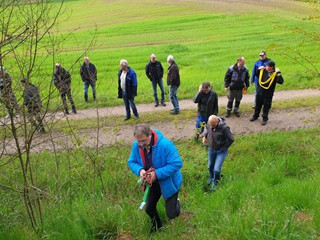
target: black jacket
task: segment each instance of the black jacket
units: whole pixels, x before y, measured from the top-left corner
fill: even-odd
[[[234,138],[231,132],[224,119],[223,118],[219,118],[220,121],[214,130],[208,123],[208,131],[206,135],[207,139],[208,139],[210,148],[211,148],[215,150],[225,150],[229,148],[232,144],[234,142]]]
[[[54,84],[60,92],[63,92],[70,89],[71,85],[71,76],[69,72],[66,69],[62,68],[53,73],[53,80]]]
[[[269,98],[272,98],[275,90],[276,84],[283,84],[284,80],[281,74],[281,72],[278,72],[273,82],[268,89],[262,88],[264,87],[268,87],[268,84],[262,84],[262,87],[259,82],[259,85],[258,83],[257,94],[262,95]],[[263,70],[258,70],[256,71],[256,75],[258,78],[259,80],[260,71],[263,71],[262,80],[262,82],[264,82],[269,79],[270,75],[274,72],[270,73],[265,69]]]
[[[145,70],[147,77],[151,80],[149,81],[154,81],[159,82],[163,77],[164,70],[161,63],[159,61],[151,62],[151,61],[146,65]]]
[[[83,63],[80,69],[80,74],[83,82],[88,83],[94,84],[97,80],[97,71],[95,65],[90,62],[88,68],[85,63]]]
[[[40,112],[41,107],[42,109],[42,104],[38,88],[34,85],[30,83],[28,83],[23,92],[24,102],[24,104],[27,108],[29,113],[32,112]]]
[[[237,66],[237,64],[234,65],[229,67],[225,75],[224,82],[225,82],[224,86],[227,88],[228,87],[230,87],[230,90],[241,90],[245,87],[249,87],[250,83],[249,82],[249,78],[250,78],[248,69],[245,67],[243,67],[239,70]]]
[[[216,92],[211,89],[209,93],[207,94],[202,93],[204,92],[199,92],[195,95],[193,99],[194,103],[198,103],[198,107],[197,114],[203,117],[205,117],[207,118],[212,115],[217,115],[218,113],[218,97]]]

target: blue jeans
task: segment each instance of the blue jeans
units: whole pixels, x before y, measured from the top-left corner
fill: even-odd
[[[90,85],[92,89],[93,98],[95,99],[96,97],[95,83],[90,83],[84,82],[84,95],[87,100],[88,94],[88,89]]]
[[[125,104],[126,112],[126,117],[129,118],[131,117],[130,107],[131,105],[131,108],[135,117],[139,117],[139,115],[137,111],[137,109],[134,102],[134,98],[130,99],[127,98],[127,96],[126,91],[122,91],[122,96]]]
[[[179,112],[180,111],[179,106],[179,104],[177,96],[177,91],[179,87],[174,85],[170,85],[169,90],[169,94],[171,102],[173,105],[173,110],[177,112]]]
[[[210,178],[213,178],[214,176],[214,172],[221,172],[222,166],[227,155],[228,151],[228,149],[222,150],[215,150],[209,147],[208,162],[208,169],[210,174]]]
[[[164,89],[163,81],[161,78],[158,82],[155,80],[152,81],[152,85],[154,98],[156,103],[158,104],[159,102],[157,94],[157,85],[159,85],[161,92],[161,103],[165,102],[164,101],[165,92]]]
[[[208,121],[208,118],[200,116],[201,115],[198,115],[196,121],[196,132],[200,134],[203,132],[204,128]]]

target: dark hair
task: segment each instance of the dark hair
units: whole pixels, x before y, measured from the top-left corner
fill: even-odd
[[[203,82],[202,84],[202,88],[205,88],[206,89],[210,87],[210,82]]]
[[[275,62],[271,60],[270,60],[265,64],[268,66],[274,68],[275,66]]]

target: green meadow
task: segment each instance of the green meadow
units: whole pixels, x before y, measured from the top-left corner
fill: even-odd
[[[251,74],[254,62],[258,60],[258,55],[261,50],[267,51],[269,58],[273,59],[282,72],[286,83],[277,90],[312,88],[318,87],[319,74],[315,75],[305,67],[319,69],[320,65],[318,55],[320,48],[318,39],[302,35],[297,29],[303,30],[315,34],[319,31],[319,22],[315,20],[306,20],[318,13],[308,3],[296,1],[282,1],[271,6],[260,6],[249,1],[241,3],[237,3],[218,1],[214,2],[194,1],[105,1],[91,0],[89,1],[68,1],[64,3],[64,12],[58,20],[58,25],[54,32],[58,39],[68,38],[62,43],[55,47],[57,52],[53,57],[41,51],[39,53],[39,59],[47,57],[40,67],[39,72],[33,74],[31,80],[41,88],[43,99],[47,96],[55,61],[59,62],[72,73],[72,80],[73,94],[79,109],[96,106],[94,103],[84,105],[83,92],[83,85],[79,73],[79,69],[84,55],[88,55],[96,66],[98,70],[98,79],[97,86],[98,106],[105,106],[122,105],[122,100],[117,98],[117,75],[120,59],[127,59],[131,67],[136,71],[138,79],[138,96],[135,102],[140,103],[153,102],[151,83],[145,75],[144,69],[149,60],[149,55],[154,52],[165,68],[164,80],[166,80],[167,66],[166,59],[169,54],[173,55],[180,69],[181,83],[178,95],[180,99],[192,98],[200,83],[204,81],[210,81],[219,96],[225,95],[223,83],[225,73],[228,67],[234,64],[239,56],[244,56]],[[4,65],[17,81],[20,77],[11,61],[7,60]],[[55,91],[55,96],[50,105],[52,109],[62,103]],[[52,1],[54,6],[58,5],[61,1]],[[253,93],[253,88],[249,88],[249,93]]]
[[[210,192],[206,187],[207,173],[207,152],[202,145],[191,140],[179,141],[175,143],[185,164],[182,169],[184,180],[179,196],[181,200],[182,211],[180,217],[171,222],[167,222],[162,230],[152,235],[152,239],[256,239],[318,239],[320,234],[320,199],[319,176],[320,128],[315,129],[237,136],[223,167],[223,177],[221,183],[215,192]],[[33,156],[32,162],[36,186],[43,190],[42,202],[43,224],[38,230],[37,234],[32,231],[25,212],[21,193],[4,189],[0,191],[1,204],[0,239],[149,239],[150,221],[145,212],[138,209],[142,200],[143,193],[137,189],[137,179],[129,170],[126,163],[131,147],[125,147],[119,142],[117,146],[96,150],[79,148],[70,152],[59,152],[54,154],[45,152]],[[21,176],[18,161],[1,169],[6,175],[7,184],[19,189]],[[158,207],[162,220],[166,219],[164,202],[161,198]]]
[[[31,200],[41,199],[42,225],[37,214],[38,226],[32,229],[23,198],[23,178],[19,161],[13,157],[2,157],[0,167],[0,240],[64,239],[224,239],[229,240],[256,239],[269,240],[282,239],[291,240],[320,239],[320,189],[319,185],[320,127],[292,131],[264,133],[236,136],[223,167],[223,179],[215,192],[210,192],[206,185],[208,175],[207,164],[207,150],[199,143],[187,139],[175,142],[184,163],[182,170],[184,181],[179,195],[182,211],[180,217],[170,222],[166,222],[164,200],[160,200],[158,209],[161,217],[165,222],[164,228],[155,234],[149,235],[150,221],[144,211],[138,210],[143,194],[136,186],[137,179],[126,166],[131,149],[120,141],[111,146],[99,149],[88,149],[80,147],[58,152],[43,152],[31,155],[30,162],[37,196],[31,196]],[[305,36],[301,29],[315,34],[320,31],[319,20],[311,18],[316,12],[316,8],[303,1],[272,1],[263,5],[250,1],[176,1],[83,0],[64,2],[65,9],[55,30],[59,39],[68,36],[54,56],[47,56],[43,48],[39,53],[39,61],[45,60],[31,77],[31,81],[40,87],[43,99],[47,99],[54,63],[59,62],[72,73],[73,93],[78,109],[122,105],[122,100],[117,98],[117,74],[120,59],[126,59],[138,75],[138,90],[137,103],[153,103],[151,84],[143,72],[151,53],[155,53],[166,69],[166,58],[170,53],[174,56],[180,69],[181,83],[178,94],[180,99],[191,99],[203,81],[210,81],[219,96],[225,95],[223,81],[228,66],[234,64],[239,56],[245,56],[250,73],[261,49],[265,50],[282,72],[286,82],[276,90],[319,88],[319,75],[307,69],[320,69],[319,54],[320,48],[319,39]],[[84,55],[88,55],[98,70],[97,103],[85,104],[79,70]],[[283,108],[309,105],[317,106],[318,98],[275,102],[273,108]],[[12,57],[5,60],[5,65],[14,79],[18,96],[21,90],[18,81],[20,77]],[[77,130],[90,127],[95,128],[95,124],[80,120],[68,123]],[[110,119],[101,119],[110,125],[114,122],[115,134],[121,130],[120,117],[110,115]],[[57,93],[49,104],[50,111],[62,103]],[[138,121],[150,123],[156,120],[154,114],[147,113]],[[168,114],[156,117],[158,121],[177,120]],[[194,117],[196,113],[187,110],[180,113],[187,118]],[[59,123],[52,129],[67,129],[66,123]],[[251,111],[251,105],[243,105],[243,111]],[[52,0],[50,4],[57,7],[60,2]],[[1,130],[1,137],[8,134]],[[93,46],[88,48],[93,39]]]

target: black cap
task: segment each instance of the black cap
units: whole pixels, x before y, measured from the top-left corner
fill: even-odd
[[[269,60],[266,64],[267,66],[272,67],[274,68],[275,66],[275,62],[271,60]]]
[[[259,56],[263,56],[267,54],[266,53],[265,51],[261,51],[259,55]]]

